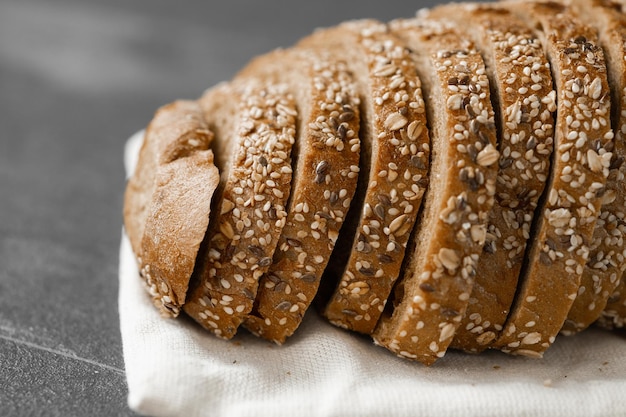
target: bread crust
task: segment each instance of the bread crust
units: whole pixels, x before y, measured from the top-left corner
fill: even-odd
[[[465,312],[473,286],[475,266],[485,241],[488,214],[493,205],[498,158],[494,117],[489,96],[489,86],[482,59],[471,43],[467,42],[449,25],[425,19],[390,22],[390,27],[416,54],[416,63],[422,83],[431,129],[431,161],[430,184],[425,196],[424,205],[408,255],[404,276],[399,280],[392,303],[387,303],[393,310],[384,312],[373,334],[374,341],[402,357],[417,360],[429,365],[444,355]]]
[[[200,100],[206,110],[217,104],[225,107],[227,99],[235,103],[234,113],[226,116],[237,119],[231,132],[225,131],[229,126],[216,127],[216,144],[225,149],[230,147],[228,161],[223,161],[222,183],[219,195],[215,202],[217,215],[211,221],[205,240],[203,259],[199,260],[196,272],[196,283],[184,308],[186,313],[208,330],[220,338],[231,339],[236,333],[238,328],[252,308],[257,291],[259,278],[269,267],[286,219],[285,206],[289,196],[292,172],[291,165],[291,151],[295,138],[295,122],[296,110],[293,98],[282,85],[249,83],[231,83],[216,88],[227,90],[217,93],[211,90]]]
[[[209,130],[197,103],[190,101],[178,101],[159,108],[146,130],[136,169],[127,185],[124,202],[124,224],[137,259],[141,277],[145,280],[147,289],[161,313],[166,316],[177,316],[185,300],[197,253],[209,221],[210,202],[219,180],[219,173],[213,162],[213,153],[208,149],[214,135]]]
[[[596,322],[597,325],[603,328],[611,330],[618,329],[624,329],[626,326],[626,281],[624,275],[614,291],[609,298],[605,308]]]
[[[295,332],[318,290],[320,278],[327,264],[355,192],[359,170],[360,139],[358,135],[360,122],[359,101],[353,80],[344,63],[330,59],[319,51],[300,49],[296,50],[280,50],[255,60],[239,74],[238,78],[253,77],[265,79],[282,78],[291,84],[299,104],[299,131],[296,143],[298,151],[286,222],[271,266],[262,278],[254,309],[245,321],[245,327],[255,334],[281,345]]]
[[[459,25],[470,19],[473,23],[466,31],[476,44],[486,62],[499,132],[498,148],[500,155],[495,204],[490,214],[486,242],[476,268],[476,279],[467,310],[451,346],[471,352],[479,352],[489,347],[502,330],[514,298],[535,211],[548,177],[553,146],[555,99],[550,69],[541,44],[530,28],[510,12],[487,4],[465,3],[439,6],[428,13],[428,18],[449,19]]]
[[[577,20],[564,5],[556,3],[527,1],[500,4],[543,30],[542,39],[551,63],[557,94],[557,113],[554,152],[551,177],[547,186],[545,203],[541,208],[533,231],[534,237],[528,251],[516,299],[503,331],[494,345],[505,352],[539,358],[553,342],[561,329],[579,289],[582,275],[589,256],[589,247],[598,215],[612,155],[610,151],[613,134],[610,128],[610,100],[604,59],[594,31]]]
[[[421,84],[408,51],[400,40],[388,33],[386,25],[378,21],[363,20],[349,22],[317,32],[301,41],[298,46],[321,48],[332,51],[337,58],[344,58],[357,80],[361,100],[362,128],[361,132],[362,150],[359,190],[349,215],[354,216],[352,228],[344,227],[339,238],[341,247],[351,247],[351,251],[334,251],[324,277],[328,281],[321,285],[333,285],[334,291],[323,311],[324,316],[334,325],[370,335],[376,325],[394,283],[399,275],[408,239],[413,228],[427,182],[430,148]]]
[[[582,20],[585,19],[597,29],[605,54],[612,101],[612,125],[615,136],[609,173],[604,193],[602,197],[602,205],[591,243],[589,260],[583,272],[580,288],[561,332],[567,335],[572,335],[585,329],[600,317],[610,298],[614,293],[626,268],[626,180],[626,144],[623,139],[626,132],[626,49],[626,17],[623,13],[621,5],[609,0],[575,0],[571,4]]]

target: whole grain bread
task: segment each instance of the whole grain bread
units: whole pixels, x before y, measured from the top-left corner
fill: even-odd
[[[199,101],[208,118],[212,118],[210,125],[215,134],[215,148],[220,157],[218,164],[222,173],[220,188],[215,199],[215,210],[207,231],[202,258],[198,260],[194,277],[194,287],[184,307],[186,313],[208,330],[222,338],[232,338],[247,314],[251,311],[258,287],[258,280],[271,264],[273,254],[286,219],[285,208],[290,191],[291,177],[291,151],[295,138],[296,109],[294,100],[282,84],[225,83],[207,92]]]
[[[514,298],[535,211],[548,177],[553,146],[555,99],[550,68],[539,40],[524,22],[508,11],[488,4],[464,3],[439,6],[428,13],[428,18],[449,19],[460,26],[469,19],[474,23],[467,26],[467,34],[475,42],[485,61],[491,89],[498,130],[500,156],[494,207],[490,214],[486,242],[476,268],[476,279],[467,310],[452,343],[453,347],[477,353],[488,348],[502,330]]]
[[[585,19],[598,30],[600,41],[605,54],[609,84],[611,88],[612,126],[615,135],[608,179],[602,197],[602,204],[590,246],[590,256],[583,272],[580,288],[561,332],[568,335],[576,333],[586,328],[599,318],[620,281],[626,267],[626,165],[624,161],[626,157],[626,144],[623,139],[626,132],[626,82],[626,17],[623,13],[621,5],[610,0],[574,0],[572,6],[581,19]]]
[[[342,230],[338,242],[339,247],[352,249],[334,251],[324,275],[322,285],[335,288],[322,312],[330,322],[338,326],[367,334],[371,333],[376,325],[393,285],[399,274],[409,236],[413,228],[427,182],[430,148],[421,84],[408,51],[400,40],[388,32],[385,24],[372,20],[350,21],[318,32],[300,41],[297,47],[322,48],[332,54],[335,59],[344,59],[355,77],[361,102],[361,157],[359,186],[348,216],[348,222]]]
[[[516,299],[503,331],[494,345],[508,353],[538,357],[552,344],[562,327],[579,290],[582,275],[589,256],[589,247],[598,216],[610,165],[613,134],[610,128],[610,99],[604,58],[595,31],[578,20],[564,5],[552,2],[526,1],[499,3],[536,27],[550,61],[557,94],[557,112],[553,163],[544,201],[539,207],[536,223],[531,232],[534,237],[529,247]]]
[[[197,103],[190,101],[176,101],[159,109],[146,129],[136,168],[127,185],[124,200],[124,224],[139,266],[140,273],[155,304],[164,316],[177,316],[185,300],[197,253],[205,233],[209,220],[211,198],[218,184],[219,174],[213,162],[213,154],[209,147],[213,136]]]
[[[256,78],[267,81],[282,80],[288,84],[295,97],[299,109],[296,162],[285,226],[269,269],[262,278],[253,311],[246,318],[245,327],[254,333],[279,344],[295,332],[317,292],[321,276],[327,264],[355,193],[359,171],[360,146],[359,131],[360,118],[358,97],[353,79],[343,62],[329,59],[324,52],[302,48],[297,50],[279,50],[256,59],[240,72],[236,79]]]
[[[422,84],[430,130],[431,147],[430,183],[424,198],[424,204],[405,264],[404,276],[400,279],[373,335],[374,341],[400,356],[431,364],[444,355],[466,310],[472,290],[476,265],[485,241],[488,215],[493,205],[499,154],[496,148],[496,133],[488,83],[482,58],[471,43],[451,26],[436,21],[413,19],[390,22],[390,30],[405,41],[408,47],[415,52],[415,61]]]
[[[373,20],[352,21],[314,33],[292,48],[276,50],[252,61],[232,81],[209,89],[199,101],[178,101],[159,109],[147,129],[137,168],[127,184],[123,220],[148,291],[163,314],[176,317],[181,309],[218,337],[232,338],[241,324],[254,333],[280,344],[296,331],[314,297],[331,294],[322,313],[335,325],[373,335],[374,342],[401,356],[431,365],[451,347],[477,352],[489,347],[520,355],[541,357],[559,334],[574,334],[594,322],[608,329],[623,328],[626,322],[626,164],[626,60],[626,20],[622,4],[613,0],[507,1],[501,3],[449,5],[418,13],[418,18],[381,23]]]

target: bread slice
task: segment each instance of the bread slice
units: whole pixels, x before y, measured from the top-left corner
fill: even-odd
[[[466,313],[452,343],[452,347],[472,352],[479,352],[489,347],[502,330],[514,298],[535,210],[548,178],[553,147],[555,99],[550,68],[539,40],[525,23],[510,12],[487,4],[465,3],[439,6],[428,13],[428,18],[449,19],[460,26],[469,20],[473,23],[467,26],[467,34],[475,42],[485,61],[491,89],[499,135],[500,158],[494,207],[490,214],[486,242],[476,268],[475,284]]]
[[[485,241],[488,216],[494,202],[495,184],[499,155],[496,149],[496,132],[488,82],[482,58],[473,45],[451,27],[432,20],[396,20],[390,23],[391,31],[405,41],[408,47],[415,52],[415,63],[422,82],[430,130],[431,147],[430,183],[424,198],[424,206],[408,251],[405,271],[373,334],[374,341],[401,356],[430,364],[444,355],[465,312],[472,290],[476,265]]]
[[[218,184],[219,174],[213,162],[213,154],[209,147],[213,137],[197,103],[190,101],[177,101],[159,108],[146,130],[136,169],[127,185],[124,201],[124,225],[138,262],[140,273],[155,304],[164,316],[177,316],[185,300],[197,253],[208,225],[211,198]]]
[[[218,337],[229,339],[235,335],[238,328],[252,308],[257,291],[259,279],[269,266],[286,218],[285,206],[289,195],[292,172],[291,165],[291,150],[295,140],[296,114],[295,102],[283,86],[278,84],[233,83],[221,85],[205,94],[200,101],[215,133],[215,152],[221,156],[217,163],[222,172],[220,188],[215,200],[216,214],[211,220],[205,240],[204,256],[198,260],[194,279],[195,285],[184,308],[187,314]]]
[[[508,353],[538,357],[552,344],[561,329],[579,289],[582,275],[589,256],[589,247],[600,208],[610,165],[613,134],[610,128],[610,101],[605,62],[595,32],[580,22],[561,3],[525,1],[499,3],[536,27],[550,61],[557,94],[557,112],[553,163],[546,191],[546,199],[540,207],[532,233],[534,237],[529,247],[516,298],[502,333],[494,345]]]
[[[612,127],[615,134],[614,144],[608,178],[602,200],[601,210],[590,247],[590,256],[583,272],[580,288],[561,332],[568,335],[576,333],[586,328],[599,318],[607,303],[609,298],[614,292],[626,267],[626,164],[623,163],[626,158],[626,144],[623,139],[626,132],[626,58],[626,15],[623,14],[621,5],[609,0],[574,0],[572,5],[579,15],[581,20],[585,19],[598,30],[601,43],[605,53],[609,84],[611,88],[612,116]]]
[[[343,62],[329,59],[322,51],[302,50],[278,50],[256,59],[238,75],[238,79],[253,77],[267,81],[282,80],[288,84],[296,99],[299,111],[296,163],[286,222],[271,266],[262,278],[254,309],[245,321],[245,327],[257,335],[280,344],[295,332],[318,290],[320,278],[327,264],[355,192],[359,173],[360,142],[359,135],[360,116],[358,95],[351,75]]]
[[[387,31],[386,25],[374,20],[350,21],[332,28],[318,31],[300,42],[299,47],[323,48],[337,59],[345,59],[357,82],[361,103],[361,168],[359,186],[348,216],[348,222],[341,232],[338,245],[346,250],[334,250],[321,285],[333,287],[334,291],[323,311],[324,316],[337,326],[368,334],[372,332],[377,323],[393,285],[400,271],[408,239],[413,228],[427,182],[430,147],[420,81],[411,58],[403,43]]]

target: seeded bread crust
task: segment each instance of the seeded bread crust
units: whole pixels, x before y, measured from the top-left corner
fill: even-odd
[[[360,119],[358,97],[353,79],[343,62],[329,59],[322,52],[303,49],[296,50],[279,50],[256,59],[237,77],[256,77],[267,80],[282,79],[289,83],[298,102],[299,112],[299,126],[296,144],[298,152],[286,222],[271,266],[262,278],[254,309],[245,322],[245,327],[255,334],[279,344],[295,332],[317,292],[321,276],[327,264],[355,192],[359,171],[360,140],[358,135]]]
[[[177,316],[185,300],[197,253],[209,221],[210,202],[219,180],[219,173],[213,162],[213,153],[208,149],[213,137],[197,103],[189,101],[178,101],[159,108],[146,130],[136,169],[126,188],[124,204],[124,218],[125,228],[137,259],[140,273],[155,304],[164,316]]]
[[[606,59],[612,104],[612,125],[615,135],[614,146],[606,188],[602,197],[602,205],[590,248],[590,258],[584,270],[579,291],[562,330],[562,334],[571,335],[585,329],[599,318],[620,281],[626,267],[626,165],[624,161],[626,157],[626,145],[623,138],[626,133],[626,69],[626,19],[620,4],[606,0],[575,0],[572,5],[581,18],[590,22],[598,31]]]
[[[502,330],[513,301],[535,210],[548,177],[553,146],[555,99],[550,68],[539,40],[525,23],[509,12],[486,4],[465,3],[440,6],[428,12],[428,18],[450,19],[460,25],[471,19],[472,25],[467,25],[467,33],[476,44],[485,61],[497,118],[500,156],[494,207],[490,214],[486,242],[476,268],[476,279],[467,310],[450,346],[472,352],[479,352],[489,347]]]
[[[346,59],[358,82],[361,99],[362,129],[361,137],[362,145],[361,169],[358,195],[348,215],[354,216],[353,227],[344,227],[339,238],[340,247],[351,247],[350,251],[334,251],[324,277],[323,285],[331,285],[336,288],[322,314],[334,325],[370,335],[376,325],[393,285],[399,274],[409,236],[413,228],[427,183],[430,147],[420,81],[409,53],[401,41],[388,33],[386,25],[372,20],[348,22],[333,28],[317,32],[301,41],[299,45],[336,51],[335,55]]]
[[[546,200],[540,211],[532,233],[534,237],[527,253],[526,264],[523,268],[516,300],[501,335],[494,345],[505,352],[533,357],[541,357],[543,353],[554,341],[563,325],[579,289],[583,272],[589,256],[589,250],[610,166],[613,134],[610,128],[610,100],[605,63],[595,32],[581,23],[562,4],[525,1],[500,4],[541,29],[540,35],[550,61],[557,93],[557,113],[553,164],[550,178],[546,188]]]
[[[499,154],[496,148],[496,133],[488,82],[482,58],[471,43],[467,41],[449,25],[427,20],[398,20],[390,23],[390,28],[416,53],[415,61],[422,83],[430,125],[431,145],[430,185],[425,195],[424,206],[408,251],[405,273],[397,285],[389,307],[394,307],[393,311],[385,310],[373,335],[376,344],[383,346],[402,357],[418,360],[429,365],[444,355],[465,312],[473,285],[475,267],[485,241],[488,215],[493,205]]]
[[[614,292],[610,296],[606,306],[596,324],[601,327],[610,330],[626,328],[626,281],[623,275],[621,280]]]
[[[187,314],[218,337],[229,339],[235,335],[239,326],[252,308],[261,275],[268,269],[286,218],[285,206],[289,195],[292,172],[291,163],[291,151],[295,138],[295,102],[283,86],[271,84],[261,86],[254,83],[234,83],[220,85],[216,91],[210,91],[199,101],[207,113],[213,113],[216,105],[220,107],[222,120],[215,120],[216,149],[220,147],[223,167],[220,189],[215,202],[217,215],[211,219],[205,240],[204,256],[199,262],[195,275],[196,284],[184,308]]]

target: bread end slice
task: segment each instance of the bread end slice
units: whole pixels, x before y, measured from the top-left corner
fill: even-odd
[[[127,186],[124,204],[124,217],[125,227],[138,261],[140,274],[145,281],[147,289],[162,314],[168,316],[177,316],[184,302],[198,251],[208,225],[211,199],[219,181],[219,173],[213,162],[213,153],[208,149],[214,135],[209,130],[197,103],[189,101],[177,101],[159,109],[146,130],[144,142],[140,151],[137,167]]]

